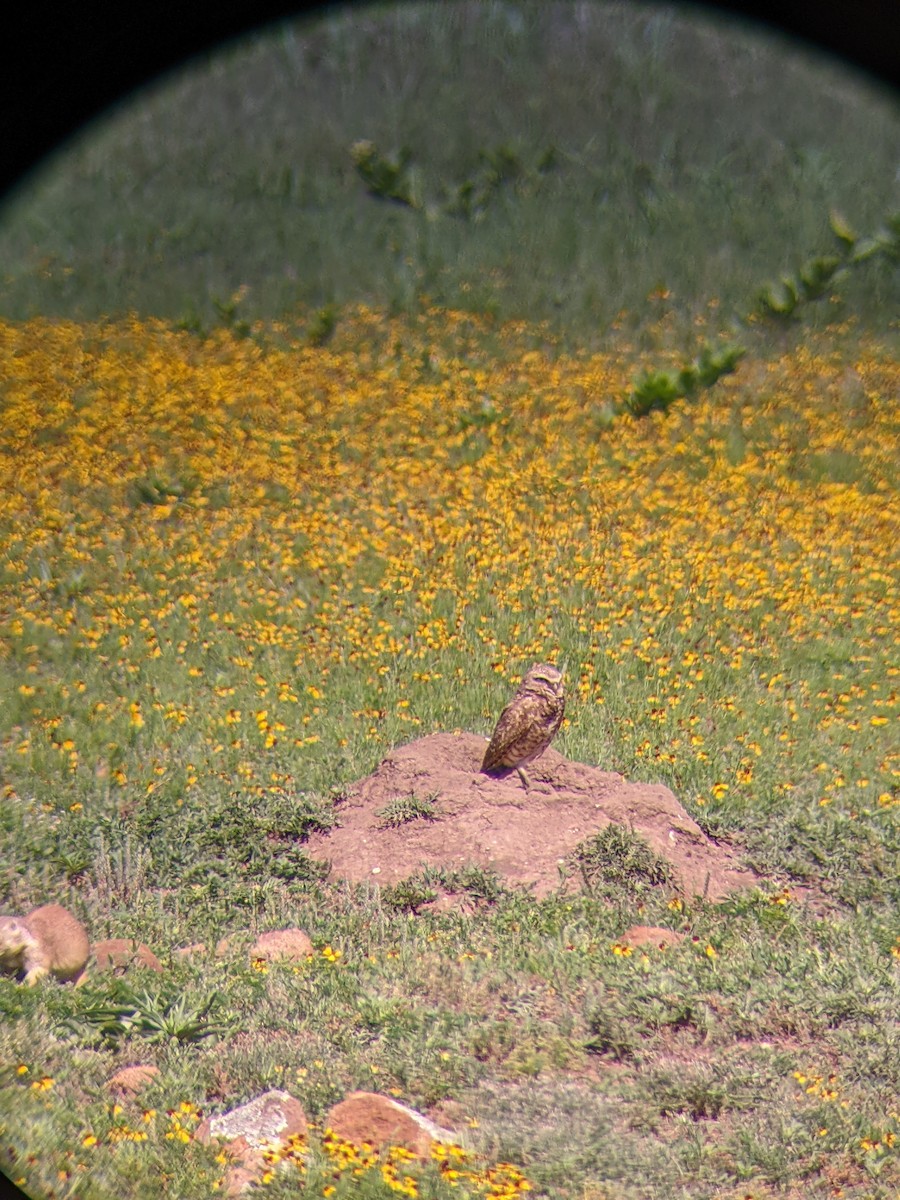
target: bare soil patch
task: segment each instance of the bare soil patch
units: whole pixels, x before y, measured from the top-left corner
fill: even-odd
[[[633,831],[670,864],[677,890],[686,896],[702,895],[713,901],[757,882],[756,874],[741,866],[733,850],[709,838],[665,786],[627,782],[621,775],[569,760],[551,747],[527,769],[532,784],[527,791],[515,770],[500,779],[479,772],[487,741],[475,733],[436,733],[394,749],[371,775],[353,784],[337,807],[338,825],[329,832],[312,835],[306,846],[311,855],[330,862],[332,878],[394,884],[426,868],[458,869],[475,865],[496,872],[506,883],[529,888],[539,897],[561,887],[560,869],[578,845],[614,822]],[[395,825],[388,823],[411,796],[417,809],[426,808],[432,813]]]

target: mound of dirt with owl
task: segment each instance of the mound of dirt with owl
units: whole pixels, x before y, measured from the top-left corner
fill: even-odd
[[[567,759],[550,745],[562,722],[565,706],[563,677],[556,667],[543,663],[531,667],[499,718],[490,739],[468,732],[434,733],[393,749],[370,775],[351,785],[337,805],[335,827],[311,836],[304,848],[311,857],[328,862],[330,878],[388,886],[394,896],[409,890],[411,905],[439,904],[479,893],[492,878],[502,886],[524,888],[539,897],[561,888],[571,889],[584,882],[584,848],[611,828],[645,849],[649,860],[659,863],[659,885],[673,894],[715,900],[758,881],[730,848],[710,840],[666,786],[629,782],[617,773]]]

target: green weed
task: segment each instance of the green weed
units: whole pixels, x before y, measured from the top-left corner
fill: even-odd
[[[421,820],[431,821],[436,819],[436,801],[440,798],[436,792],[426,797],[419,797],[413,794],[395,798],[375,813],[380,819],[380,828],[397,828],[412,821]]]
[[[632,831],[611,822],[599,833],[581,844],[571,857],[571,868],[577,870],[585,887],[592,893],[602,892],[606,889],[624,890],[637,897],[648,888],[664,886],[671,882],[671,872],[666,862],[653,852],[644,840]]]
[[[151,1042],[162,1042],[170,1039],[181,1042],[195,1042],[211,1037],[221,1037],[238,1026],[237,1018],[233,1015],[227,1020],[216,1019],[223,1003],[223,995],[217,991],[211,992],[192,1003],[185,994],[179,994],[174,987],[153,991],[146,989],[137,991],[123,979],[115,979],[105,988],[84,989],[79,997],[79,1008],[67,1022],[72,1032],[89,1043],[96,1034],[108,1044],[134,1036],[144,1038]]]
[[[746,352],[745,348],[735,343],[729,343],[716,349],[708,345],[704,345],[695,361],[675,371],[646,371],[637,379],[633,390],[625,401],[625,407],[633,416],[644,416],[653,411],[664,411],[677,400],[694,395],[701,389],[710,387],[721,377],[732,372]]]
[[[409,166],[412,153],[405,147],[394,157],[384,156],[371,141],[356,141],[351,148],[351,158],[358,173],[373,196],[398,202],[416,208],[420,203],[414,196],[415,181]]]

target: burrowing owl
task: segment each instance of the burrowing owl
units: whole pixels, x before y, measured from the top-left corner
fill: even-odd
[[[541,663],[530,667],[512,699],[503,710],[487,748],[481,768],[482,772],[492,774],[516,768],[527,790],[530,782],[523,768],[544,752],[557,732],[563,719],[565,706],[563,678],[562,673],[553,665]]]

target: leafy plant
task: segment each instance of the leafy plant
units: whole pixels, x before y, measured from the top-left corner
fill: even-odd
[[[900,261],[900,211],[888,216],[885,220],[885,224],[871,237],[858,240],[855,244],[851,262],[856,264],[877,256],[881,256],[892,262]]]
[[[829,215],[829,224],[834,235],[846,250],[852,250],[858,241],[860,236],[855,232],[841,213],[836,210],[832,210]]]
[[[420,876],[411,876],[395,884],[381,889],[381,902],[390,911],[417,913],[421,907],[436,900],[439,894],[431,885]]]
[[[164,506],[190,497],[198,488],[200,481],[196,473],[189,468],[180,469],[173,468],[166,472],[154,470],[132,480],[129,489],[129,497],[133,505],[143,504]]]
[[[307,330],[307,339],[310,345],[317,347],[323,346],[331,339],[337,326],[339,311],[337,305],[329,304],[319,309],[315,314]]]
[[[367,140],[359,140],[352,145],[350,152],[356,170],[373,196],[403,204],[413,208],[420,207],[420,202],[416,194],[415,178],[409,168],[412,153],[404,147],[392,158],[380,152],[374,142]]]
[[[533,181],[556,167],[556,152],[553,146],[544,151],[534,167],[528,167],[518,150],[510,144],[502,144],[491,149],[479,151],[479,168],[471,175],[445,192],[444,211],[449,215],[462,217],[466,220],[480,219],[499,190],[511,182],[522,179]]]
[[[238,310],[246,296],[248,289],[242,286],[224,300],[216,296],[210,298],[219,322],[224,327],[230,330],[235,336],[243,338],[249,336],[252,326],[245,320],[238,318]]]
[[[218,990],[210,991],[192,1003],[185,994],[176,995],[171,985],[168,989],[134,991],[124,979],[118,978],[113,980],[110,988],[103,992],[97,990],[83,997],[83,1007],[65,1023],[80,1036],[98,1035],[108,1043],[134,1035],[144,1037],[153,1042],[175,1041],[195,1042],[225,1034],[235,1027],[236,1018],[218,1019],[218,1013],[225,1000]]]
[[[492,426],[502,419],[502,413],[493,400],[486,396],[482,396],[473,408],[460,414],[458,421],[458,427],[460,431],[468,429],[484,429]]]
[[[436,819],[435,808],[435,802],[438,798],[438,793],[433,793],[427,797],[421,798],[413,794],[396,798],[390,801],[384,808],[377,810],[376,814],[380,819],[379,828],[396,828],[416,820],[426,820],[431,821]]]
[[[764,311],[774,316],[786,318],[793,314],[800,300],[800,296],[796,280],[792,277],[785,275],[776,283],[770,284],[760,292],[760,305]]]
[[[731,342],[716,348],[707,344],[703,346],[693,368],[697,385],[705,388],[713,385],[721,377],[732,372],[746,352],[745,348],[736,343]]]
[[[496,903],[506,892],[496,872],[474,865],[453,870],[442,868],[426,875],[432,875],[444,890],[451,894],[466,894],[476,901],[487,904]]]
[[[632,393],[625,399],[625,407],[632,415],[643,416],[654,410],[664,411],[677,400],[695,393],[702,388],[710,387],[722,376],[733,371],[745,352],[744,348],[736,343],[728,343],[717,348],[707,345],[703,346],[697,358],[691,363],[677,370],[646,371],[637,378]]]
[[[673,403],[687,394],[687,387],[679,371],[646,371],[639,376],[635,383],[634,389],[625,402],[626,409],[636,416],[642,416],[654,410],[664,411]]]
[[[792,316],[799,306],[806,302],[820,298],[828,289],[842,265],[842,260],[835,256],[819,256],[807,260],[795,275],[783,275],[777,284],[772,284],[763,289],[760,295],[760,303],[763,311],[773,316],[784,317]]]
[[[611,888],[625,890],[630,893],[639,894],[650,888],[670,884],[672,879],[671,869],[668,863],[654,852],[644,840],[631,830],[611,822],[599,833],[581,843],[571,855],[571,863],[580,874],[585,887],[591,893]]]
[[[783,274],[779,281],[763,288],[759,296],[759,309],[764,315],[780,318],[792,317],[804,304],[820,298],[841,275],[847,273],[873,258],[882,258],[890,262],[900,261],[900,212],[890,214],[880,229],[873,236],[861,238],[840,213],[832,209],[829,220],[830,227],[839,245],[840,255],[821,255],[810,258],[793,274]]]
[[[824,294],[841,266],[841,259],[835,256],[820,256],[809,259],[800,269],[799,276],[804,300],[810,300],[816,299]]]

